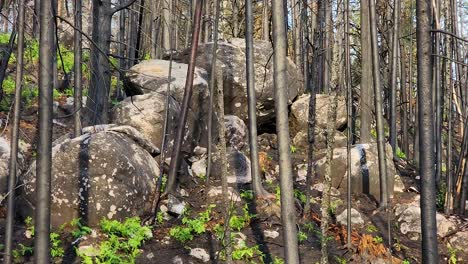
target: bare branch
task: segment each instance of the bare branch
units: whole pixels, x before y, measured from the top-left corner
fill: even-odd
[[[110,13],[113,14],[117,12],[127,8],[133,4],[136,0],[128,0],[123,3],[119,5],[118,5],[111,9]]]

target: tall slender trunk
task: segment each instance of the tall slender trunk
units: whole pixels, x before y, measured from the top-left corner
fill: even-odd
[[[372,69],[374,92],[374,99],[377,128],[377,142],[379,167],[380,183],[380,202],[379,207],[385,209],[387,208],[388,203],[387,174],[386,163],[385,140],[384,127],[382,97],[381,84],[380,80],[379,59],[377,38],[377,34],[375,0],[369,0],[369,19],[371,35],[372,63]]]
[[[400,6],[401,0],[394,0],[393,22],[394,24],[392,32],[392,47],[391,70],[391,74],[390,107],[390,144],[392,147],[394,158],[396,158],[397,148],[397,110],[396,112],[397,106],[396,104],[397,92],[398,62],[399,35],[399,26]]]
[[[292,168],[290,153],[290,139],[288,123],[287,88],[286,59],[287,53],[287,38],[286,29],[284,26],[284,7],[281,0],[272,0],[273,39],[274,47],[274,73],[275,95],[276,124],[277,128],[280,176],[281,204],[281,217],[283,225],[283,235],[285,255],[285,261],[289,264],[298,264],[299,260],[296,222],[296,215],[294,203],[293,189]]]
[[[13,258],[12,254],[14,243],[13,239],[14,233],[13,229],[15,217],[15,203],[16,197],[15,192],[17,181],[17,159],[18,153],[19,131],[21,104],[21,94],[23,75],[23,62],[24,40],[25,18],[25,5],[24,0],[18,0],[18,9],[17,26],[18,30],[17,51],[16,79],[15,96],[13,118],[12,122],[13,126],[11,133],[11,145],[9,165],[8,190],[7,207],[7,214],[5,226],[5,248],[4,263],[9,264],[13,262]]]
[[[252,0],[245,0],[245,5],[246,27],[245,31],[246,47],[246,68],[247,86],[248,108],[249,132],[249,141],[251,164],[252,184],[254,193],[257,198],[263,197],[268,195],[268,192],[262,187],[258,154],[257,131],[257,121],[256,110],[257,104],[255,88],[254,59],[253,34],[253,26],[254,22],[253,17],[253,13]]]
[[[234,38],[238,37],[239,31],[239,16],[238,12],[239,12],[238,2],[236,2],[240,0],[232,0],[232,5],[233,27],[233,36]]]
[[[361,23],[361,65],[362,71],[361,75],[360,96],[360,143],[370,143],[372,139],[371,135],[372,127],[372,122],[373,90],[372,61],[372,55],[370,31],[370,23]],[[361,0],[361,6],[360,11],[361,21],[367,22],[369,15],[369,0]]]
[[[172,6],[172,0],[162,0],[163,2],[162,8],[163,18],[162,26],[163,30],[163,44],[162,42],[163,50],[166,52],[170,50],[170,36],[169,29],[170,17],[173,9]]]
[[[202,13],[203,0],[198,0],[196,3],[194,24],[193,25],[192,44],[186,79],[184,94],[178,125],[174,142],[174,145],[171,157],[170,168],[168,176],[167,184],[165,193],[169,194],[175,192],[177,171],[180,163],[180,151],[182,143],[185,125],[187,117],[188,108],[193,92],[193,83],[195,66],[200,32],[201,17]]]
[[[110,1],[104,1],[94,0],[93,5],[93,20],[92,39],[95,45],[91,45],[90,61],[91,67],[91,76],[90,85],[87,103],[88,118],[88,122],[93,125],[98,124],[105,124],[108,120],[108,109],[109,111],[108,101],[111,77],[110,66],[107,56],[110,52],[111,26],[112,13],[110,12],[111,8],[111,4]]]
[[[353,143],[352,122],[353,124],[353,94],[351,84],[352,79],[351,72],[350,44],[349,29],[350,22],[349,13],[349,0],[345,0],[345,21],[344,28],[345,40],[344,44],[345,52],[345,77],[344,82],[347,94],[347,245],[350,249],[352,245],[351,242],[351,207],[352,199],[351,194],[352,190],[351,181],[351,177],[352,173],[351,168],[351,147]]]
[[[77,137],[81,135],[81,128],[82,130],[81,121],[82,95],[82,38],[81,34],[82,26],[82,0],[74,0],[74,14],[75,12],[74,20],[76,29],[74,33],[74,97],[74,136]]]
[[[432,71],[432,62],[431,58],[432,52],[431,48],[432,44],[431,33],[431,7],[430,0],[417,0],[416,5],[417,28],[416,32],[417,42],[417,72],[418,96],[419,136],[420,150],[419,154],[421,183],[421,223],[422,237],[423,263],[438,263],[438,255],[436,213],[436,191],[434,169],[434,130],[433,109],[431,89]]]
[[[401,127],[402,139],[401,143],[403,152],[405,153],[408,159],[409,152],[409,148],[408,125],[408,107],[409,103],[408,96],[408,91],[406,85],[406,53],[405,48],[402,42],[400,44],[401,64],[400,68],[401,72],[401,99],[402,103],[401,114]]]
[[[52,107],[53,97],[53,78],[52,74],[53,60],[55,52],[54,38],[55,27],[53,11],[56,7],[53,5],[55,1],[41,1],[40,6],[40,38],[39,63],[40,67],[39,72],[39,104],[38,117],[39,135],[37,151],[38,153],[36,165],[36,193],[35,224],[34,259],[34,263],[42,264],[46,264],[50,263],[50,250],[49,241],[50,226],[51,176],[52,154],[52,119],[53,111]]]

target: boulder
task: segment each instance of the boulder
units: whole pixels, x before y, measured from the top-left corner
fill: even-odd
[[[166,96],[157,92],[153,92],[142,95],[138,95],[126,98],[112,109],[112,122],[119,125],[128,125],[134,127],[139,131],[156,146],[161,146],[163,136],[163,132],[165,117]],[[184,135],[185,144],[182,145],[184,151],[189,153],[198,142],[201,136],[201,132],[202,127],[197,120],[193,112],[189,111],[187,118],[186,127]],[[177,125],[177,121],[180,114],[180,105],[173,97],[169,97],[169,116],[166,141],[166,150],[171,150],[175,136]]]
[[[465,253],[468,253],[468,230],[466,230],[464,231],[458,232],[452,236],[449,240],[450,245],[455,248]]]
[[[243,120],[236,116],[230,115],[226,115],[224,118],[225,125],[226,131],[226,140],[229,145],[233,148],[237,150],[242,150],[246,144],[246,139],[248,130]]]
[[[352,194],[368,194],[372,196],[378,201],[380,197],[380,185],[377,143],[370,143],[368,144],[357,144],[352,146],[351,151],[351,168]],[[347,166],[347,147],[335,148],[333,151],[332,167],[331,174],[332,186],[338,189],[346,188]],[[393,161],[392,147],[386,143],[386,156],[387,174],[389,178],[387,184],[389,192],[389,196],[393,195],[394,177],[396,170]],[[315,162],[317,175],[322,178],[325,175],[326,165],[326,158],[323,154],[322,157]]]
[[[416,240],[420,239],[421,231],[421,210],[419,205],[413,204],[408,204],[404,210],[398,210],[401,212],[396,212],[397,220],[399,224],[399,229],[402,234],[408,235],[411,240]],[[436,214],[437,229],[437,233],[439,237],[444,237],[451,232],[456,229],[456,224],[440,213]]]
[[[301,150],[305,152],[308,150],[308,135],[307,130],[300,131],[294,136],[292,141],[294,146],[301,146]],[[316,129],[315,133],[314,144],[315,149],[326,149],[326,142],[325,129]],[[339,131],[335,131],[335,137],[334,148],[347,147],[347,137],[344,133]]]
[[[234,149],[228,149],[227,154],[227,169],[228,173],[227,177],[228,183],[233,184],[244,184],[251,183],[252,179],[251,172],[251,163],[249,158],[243,153]],[[211,173],[212,177],[220,179],[222,170],[221,167],[221,161],[219,153],[213,153]]]
[[[295,136],[298,132],[302,131],[307,135],[308,124],[309,120],[309,106],[310,94],[304,94],[295,100],[291,107],[290,118],[290,127],[291,135]],[[328,118],[328,107],[330,104],[330,95],[324,94],[317,94],[316,99],[315,112],[316,110],[315,121],[316,129],[326,129],[329,121]],[[339,96],[338,98],[337,117],[335,126],[337,129],[341,129],[345,127],[347,123],[346,101],[343,97]]]
[[[153,193],[155,189],[155,175],[159,175],[159,167],[153,156],[159,154],[159,150],[147,140],[134,128],[127,126],[103,125],[83,129],[83,135],[75,138],[70,139],[71,135],[66,135],[56,140],[52,150],[51,209],[51,220],[52,226],[57,227],[76,218],[81,217],[89,227],[97,226],[102,218],[121,220],[134,216],[141,216],[150,211]],[[24,185],[19,207],[23,216],[32,215],[36,204],[36,163],[34,162],[27,173],[22,176],[21,180]]]
[[[8,189],[9,164],[10,156],[10,143],[5,138],[1,137],[0,138],[0,200],[3,195],[7,193]]]
[[[132,119],[140,119],[144,117],[153,121],[158,120],[158,126],[152,130],[158,131],[150,137],[155,142],[162,140],[162,129],[158,129],[164,122],[164,111],[166,103],[167,88],[170,62],[165,60],[146,60],[132,67],[126,75],[126,89],[131,90],[132,95],[150,94],[147,96],[133,96],[125,100],[118,106],[114,110],[112,115],[114,123],[123,124],[135,123],[135,120],[129,121],[129,117],[134,113],[139,113],[138,109],[129,110],[132,107],[136,107],[144,105],[145,111]],[[199,135],[206,135],[207,124],[208,120],[208,104],[209,92],[207,79],[207,72],[203,69],[199,68],[195,68],[191,101],[190,100],[187,122],[188,129],[186,136],[189,135],[192,141],[202,140],[204,146],[206,146],[206,138]],[[180,112],[184,94],[188,64],[173,62],[172,66],[170,86],[170,105],[171,118],[176,118],[170,122],[171,126],[176,126]],[[120,117],[120,115],[125,115],[125,117]],[[173,134],[171,130],[168,134]]]
[[[219,42],[217,56],[218,62],[217,67],[223,67],[224,83],[224,91],[225,113],[231,115],[235,115],[246,121],[248,115],[246,79],[246,71],[245,69],[246,57],[245,39],[232,38],[229,42]],[[274,108],[273,57],[273,49],[270,41],[255,40],[253,49],[254,57],[254,69],[255,91],[257,102],[257,119],[259,126],[274,120]],[[300,70],[288,57],[287,61],[288,95],[288,99],[291,103],[297,95],[302,94],[302,86],[300,82]],[[212,51],[213,43],[204,43],[199,45],[196,61],[197,66],[209,71],[211,67]],[[188,63],[189,59],[190,50],[186,50],[175,56],[175,60]]]
[[[357,225],[361,226],[364,225],[364,221],[362,217],[360,212],[353,208],[351,208],[351,225]],[[336,217],[337,222],[345,226],[347,225],[347,210],[346,208],[343,212]]]

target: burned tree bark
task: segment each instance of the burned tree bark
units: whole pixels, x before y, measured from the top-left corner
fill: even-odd
[[[420,150],[419,155],[421,183],[421,216],[422,246],[423,253],[422,258],[424,263],[438,263],[437,227],[436,220],[436,191],[434,169],[434,133],[433,104],[431,88],[432,74],[432,62],[431,57],[432,53],[431,22],[432,13],[430,0],[417,0],[416,4],[417,22],[417,28],[416,32],[417,42],[417,63],[418,105],[419,127],[420,134],[419,137]]]

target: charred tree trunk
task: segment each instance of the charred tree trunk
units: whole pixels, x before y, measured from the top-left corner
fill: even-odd
[[[52,151],[52,119],[53,111],[52,107],[53,97],[53,59],[56,52],[55,47],[55,36],[54,38],[55,27],[53,11],[56,7],[52,5],[56,2],[54,1],[40,1],[40,38],[39,63],[40,67],[39,72],[39,108],[38,113],[39,135],[37,151],[38,154],[36,164],[36,193],[35,224],[34,257],[34,262],[40,264],[46,264],[50,263],[50,236],[50,209],[51,195],[50,191],[51,181]]]
[[[421,184],[421,219],[422,241],[422,249],[424,253],[422,257],[424,263],[438,263],[437,227],[436,220],[436,191],[434,169],[434,131],[433,106],[431,89],[432,71],[432,62],[431,57],[432,53],[431,24],[431,5],[429,0],[417,0],[416,5],[417,28],[416,32],[417,42],[417,63],[418,104],[418,108],[420,139],[419,137],[420,149],[419,153]]]
[[[372,129],[373,97],[373,87],[372,64],[372,57],[370,25],[369,23],[361,23],[361,65],[362,71],[361,75],[360,96],[360,143],[370,143],[372,139],[371,134]],[[360,11],[361,20],[366,22],[369,16],[369,0],[362,0]]]

